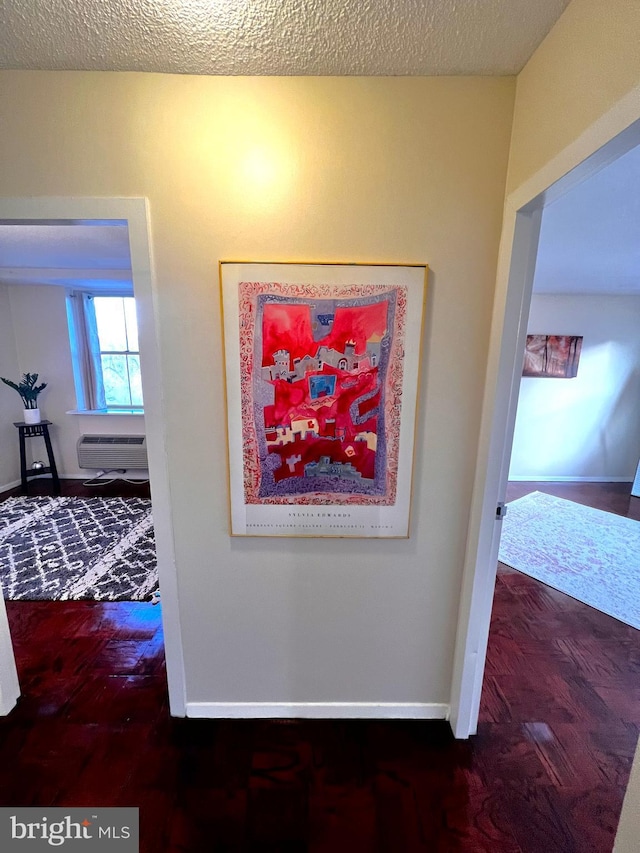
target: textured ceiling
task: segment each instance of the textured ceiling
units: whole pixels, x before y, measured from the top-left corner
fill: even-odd
[[[506,75],[518,73],[568,4],[568,0],[25,0],[0,0],[0,69],[106,70],[231,75]]]

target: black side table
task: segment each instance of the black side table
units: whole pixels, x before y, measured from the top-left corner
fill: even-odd
[[[19,435],[20,449],[21,488],[23,495],[28,493],[28,479],[45,474],[51,474],[54,494],[58,496],[62,493],[48,428],[51,422],[45,419],[38,424],[27,424],[23,422],[14,422],[14,426],[18,428]],[[40,437],[44,438],[49,464],[48,466],[35,470],[28,470],[26,464],[26,455],[25,438]]]

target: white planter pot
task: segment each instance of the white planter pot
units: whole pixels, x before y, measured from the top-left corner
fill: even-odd
[[[39,424],[41,421],[40,411],[38,407],[34,409],[24,409],[24,423],[31,425]]]

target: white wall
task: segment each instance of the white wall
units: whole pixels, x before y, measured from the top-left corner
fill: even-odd
[[[583,335],[583,343],[577,378],[557,379],[523,377],[521,383],[509,479],[532,480],[551,479],[633,481],[640,451],[640,296],[550,295],[534,294],[528,328],[529,334],[558,334]]]
[[[59,476],[71,478],[90,478],[95,472],[88,469],[79,469],[77,462],[76,443],[81,434],[145,434],[144,417],[140,415],[79,416],[66,413],[77,408],[66,312],[65,289],[57,286],[13,285],[8,288],[12,322],[20,374],[27,372],[39,373],[39,382],[44,381],[49,385],[38,398],[42,417],[52,421],[50,432]],[[34,438],[27,441],[28,465],[35,459],[47,460],[43,439]],[[145,471],[134,471],[125,475],[134,478],[147,476]]]
[[[0,382],[0,491],[16,484],[19,479],[19,448],[17,431],[13,423],[22,420],[23,407],[19,394]],[[0,284],[0,375],[15,382],[19,382],[21,375],[19,368],[14,335],[8,289],[6,285]]]

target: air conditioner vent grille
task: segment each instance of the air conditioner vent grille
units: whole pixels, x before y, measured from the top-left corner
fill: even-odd
[[[81,468],[110,470],[123,469],[148,469],[148,464],[146,442],[146,436],[83,435],[79,439],[77,445],[78,463]]]

